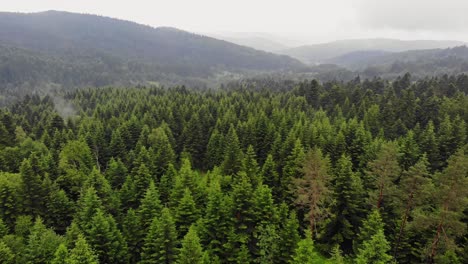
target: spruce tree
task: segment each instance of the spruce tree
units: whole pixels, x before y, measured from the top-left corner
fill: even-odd
[[[153,181],[151,181],[147,190],[141,202],[137,212],[142,225],[142,228],[147,231],[152,222],[154,218],[160,215],[163,207],[162,206],[159,198],[159,194],[157,190]]]
[[[59,245],[64,242],[63,237],[58,236],[55,232],[47,228],[43,223],[42,219],[37,218],[32,228],[27,240],[27,244],[25,249],[24,256],[25,261],[29,263],[48,263],[54,258],[54,254]]]
[[[69,254],[66,245],[62,243],[59,246],[55,252],[54,257],[51,262],[51,264],[67,264],[67,261],[66,263]]]
[[[127,246],[122,236],[120,231],[117,227],[116,223],[112,216],[106,215],[100,210],[98,210],[91,220],[88,227],[84,231],[91,247],[93,248],[101,263],[127,263],[128,258],[127,251]]]
[[[279,230],[279,246],[278,244],[279,252],[278,261],[281,263],[289,263],[293,256],[300,238],[299,233],[299,224],[295,212],[291,211],[288,218],[283,219],[279,219],[281,224]]]
[[[70,252],[70,253],[66,261],[67,264],[99,264],[98,260],[95,254],[88,244],[85,239],[82,235],[79,235],[76,241],[75,246]]]
[[[179,235],[184,236],[188,231],[191,225],[197,221],[199,217],[199,211],[193,199],[192,194],[188,188],[186,188],[184,194],[177,207],[175,211],[175,221]]]
[[[257,161],[255,150],[254,150],[252,145],[249,145],[243,160],[243,170],[246,174],[249,179],[250,179],[251,183],[254,188],[258,186],[262,182],[262,178],[259,172],[260,170]]]
[[[140,258],[141,249],[144,237],[144,234],[147,234],[147,230],[142,230],[142,226],[141,221],[137,213],[131,207],[127,212],[123,222],[122,233],[124,239],[127,243],[128,250],[129,254],[129,259],[130,263],[137,263]]]
[[[184,237],[182,241],[182,246],[177,259],[177,263],[182,264],[203,264],[203,253],[199,238],[196,230],[194,226],[192,225],[187,233]]]
[[[0,263],[7,264],[12,264],[16,263],[15,260],[15,256],[11,249],[2,241],[0,241]]]
[[[279,176],[277,170],[276,165],[271,154],[268,154],[268,155],[263,166],[261,171],[262,179],[263,183],[269,186],[272,190],[274,199],[276,200],[279,199],[280,189]]]
[[[231,125],[227,134],[224,141],[225,143],[224,159],[222,165],[223,173],[226,175],[233,175],[240,171],[242,167],[243,154],[236,131],[233,125]]]
[[[358,264],[366,264],[370,263],[381,264],[386,264],[390,262],[392,258],[388,253],[390,249],[389,243],[386,239],[384,233],[381,228],[377,233],[372,236],[371,239],[364,241],[361,247],[358,251],[355,262]]]
[[[362,218],[363,195],[363,190],[360,177],[354,172],[352,170],[352,164],[350,158],[346,156],[342,156],[338,162],[336,168],[334,183],[334,198],[335,202],[331,209],[333,217],[327,226],[323,238],[329,245],[338,244],[345,253],[350,253],[352,250],[352,242],[358,232],[358,228]]]
[[[363,222],[358,234],[355,240],[354,241],[354,250],[357,255],[359,249],[362,248],[362,244],[366,241],[370,241],[375,234],[379,231],[384,229],[384,224],[381,217],[380,213],[378,209],[374,209]]]
[[[299,241],[297,247],[290,263],[295,264],[309,264],[322,263],[321,259],[318,255],[314,248],[314,245],[312,239],[308,234],[305,238]],[[308,231],[309,234],[312,232]]]
[[[141,263],[145,264],[150,263],[158,263],[168,264],[176,262],[177,252],[177,234],[174,221],[170,211],[168,208],[163,208],[161,218],[155,218],[145,239],[141,259]]]

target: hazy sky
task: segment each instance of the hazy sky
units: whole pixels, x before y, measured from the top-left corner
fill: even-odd
[[[340,39],[381,37],[407,39],[447,39],[468,41],[468,0],[286,0],[134,0],[130,1],[118,0],[0,0],[0,11],[31,12],[50,10],[59,10],[102,15],[129,20],[153,26],[170,26],[198,33],[218,33],[257,32],[266,33],[296,41],[294,44],[314,43]]]

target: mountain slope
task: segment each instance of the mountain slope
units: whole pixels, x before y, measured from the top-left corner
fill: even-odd
[[[91,67],[87,68],[88,64],[103,64],[107,65],[104,73],[121,81],[127,81],[118,76],[132,76],[137,81],[159,81],[162,74],[167,79],[177,80],[187,78],[211,78],[226,71],[233,72],[295,70],[305,66],[297,60],[283,55],[273,54],[172,28],[154,28],[127,21],[98,16],[54,11],[27,14],[19,13],[0,13],[0,44],[4,48],[16,48],[8,53],[17,56],[23,51],[27,54],[32,54],[40,61],[47,61],[59,69],[78,68],[84,70],[96,70]],[[145,79],[143,75],[150,75],[151,79]],[[84,81],[85,86],[93,82]],[[61,83],[60,77],[54,81]],[[5,69],[9,65],[3,65],[4,73]]]
[[[439,76],[445,74],[453,74],[468,73],[468,48],[465,46],[453,47],[455,48],[439,49],[415,50],[395,53],[375,51],[368,51],[352,52],[329,60],[329,62],[346,68],[366,78],[371,78],[375,76],[392,79],[397,76],[402,75],[408,72],[417,78],[427,76]]]
[[[371,50],[375,50],[389,52],[399,52],[411,50],[445,48],[463,45],[465,43],[458,41],[441,41],[425,40],[405,41],[393,39],[357,39],[353,40],[343,40],[327,43],[304,46],[294,48],[281,51],[282,54],[285,54],[298,59],[304,62],[313,64],[325,62],[333,58],[338,57],[353,52]]]

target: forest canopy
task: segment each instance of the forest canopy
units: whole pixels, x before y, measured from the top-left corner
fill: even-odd
[[[467,132],[468,110],[468,75],[427,78],[415,81],[408,74],[389,81],[378,78],[345,82],[325,82],[311,81],[276,83],[267,80],[232,84],[217,90],[197,90],[179,86],[164,88],[158,86],[126,88],[107,87],[82,89],[45,96],[30,94],[8,107],[0,109],[0,263],[393,263],[467,263],[468,163]],[[57,104],[59,94],[66,103]]]

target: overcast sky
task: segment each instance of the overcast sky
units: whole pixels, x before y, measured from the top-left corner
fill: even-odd
[[[129,1],[119,0],[0,0],[0,11],[35,12],[49,10],[57,10],[95,14],[124,19],[153,26],[170,26],[198,33],[230,33],[243,32],[268,33],[301,44],[308,44],[341,39],[358,38],[375,38],[379,37],[406,39],[443,39],[468,41],[468,0],[285,0],[135,0]]]

